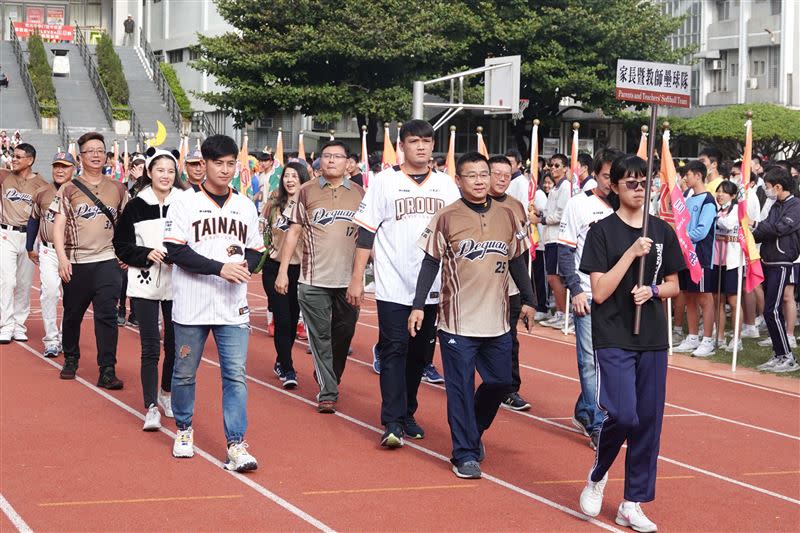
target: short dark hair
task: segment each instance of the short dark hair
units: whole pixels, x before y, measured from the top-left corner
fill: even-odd
[[[446,160],[444,156],[440,155],[438,155],[433,157],[434,162],[437,166],[441,166],[446,164]]]
[[[784,191],[793,192],[794,190],[794,181],[788,171],[781,166],[773,165],[765,172],[763,178],[765,183],[768,183],[772,185],[781,185]]]
[[[579,166],[586,166],[589,171],[591,172],[593,168],[593,158],[588,154],[584,152],[580,152],[577,157]]]
[[[565,154],[560,153],[556,153],[550,158],[550,162],[551,161],[555,159],[559,159],[564,167],[569,167],[569,160]]]
[[[400,129],[399,136],[402,143],[408,136],[415,136],[423,138],[434,138],[434,130],[430,123],[424,120],[415,119],[404,123]]]
[[[505,155],[506,158],[514,158],[515,160],[518,164],[522,164],[523,163],[522,156],[519,150],[514,148],[509,148],[511,149],[506,150]],[[490,159],[490,163],[491,165],[491,161]]]
[[[345,150],[345,154],[348,158],[350,156],[350,152],[348,147],[342,140],[330,140],[323,144],[319,151],[320,157],[326,148],[333,147],[341,147]]]
[[[512,164],[508,157],[500,155],[490,157],[487,161],[490,167],[494,164],[502,164],[511,166]]]
[[[201,152],[204,160],[209,161],[217,160],[223,157],[231,155],[235,157],[238,155],[238,146],[234,139],[226,135],[217,134],[208,137],[201,145]]]
[[[647,170],[647,165],[646,161],[636,155],[625,155],[614,160],[610,171],[611,177],[611,182],[615,184],[619,183],[623,178],[631,176],[646,176]]]
[[[353,153],[349,153],[348,157],[358,164],[359,163],[361,162],[360,158],[357,154]]]
[[[788,172],[791,173],[791,164],[786,160],[780,160],[778,161],[771,161],[769,165],[767,166],[765,170],[768,170],[774,166],[779,166],[783,168]]]
[[[723,156],[721,151],[717,148],[713,146],[708,146],[699,151],[698,157],[702,156],[706,156],[711,162],[718,163],[722,160]]]
[[[721,176],[725,179],[729,179],[731,174],[731,170],[733,167],[733,162],[729,160],[725,160],[718,164],[718,171]]]
[[[698,160],[693,160],[688,162],[685,166],[687,172],[690,171],[700,173],[704,182],[707,175],[707,169],[705,165]]]
[[[105,150],[105,139],[103,135],[98,132],[92,131],[94,132],[88,132],[84,134],[78,138],[77,143],[79,150],[88,142],[92,140],[98,140],[103,143]]]
[[[716,191],[723,192],[732,196],[736,200],[738,191],[738,186],[733,182],[729,180],[723,180],[717,187]]]
[[[33,145],[26,143],[20,143],[13,149],[20,150],[24,152],[31,157],[35,163],[37,153]]]
[[[466,164],[473,163],[482,162],[486,163],[488,168],[488,159],[482,154],[473,150],[472,152],[467,152],[460,156],[457,161],[456,166],[456,174],[460,176],[464,165]]]
[[[604,164],[609,163],[613,164],[614,161],[624,155],[624,153],[614,148],[606,148],[598,151],[595,155],[592,166],[592,171],[595,176],[599,174]]]

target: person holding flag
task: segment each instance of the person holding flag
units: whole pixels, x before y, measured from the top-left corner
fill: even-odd
[[[542,219],[544,223],[544,231],[542,236],[545,246],[545,265],[548,283],[554,295],[557,310],[552,319],[542,322],[542,325],[559,329],[564,325],[566,306],[566,289],[561,279],[558,267],[558,233],[564,210],[572,194],[572,185],[567,175],[569,161],[565,154],[555,154],[550,160],[550,166],[551,176],[555,184],[548,197],[546,206],[542,214]]]

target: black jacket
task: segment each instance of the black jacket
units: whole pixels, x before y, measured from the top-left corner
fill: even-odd
[[[769,211],[766,219],[758,223],[753,231],[754,241],[762,243],[760,253],[764,264],[782,264],[791,265],[800,255],[800,201],[795,196],[791,195],[783,201],[776,201]]]

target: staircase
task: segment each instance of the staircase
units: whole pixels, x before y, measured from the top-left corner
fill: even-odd
[[[129,86],[129,105],[135,112],[144,130],[153,133],[157,130],[156,121],[162,122],[167,130],[167,138],[162,147],[167,148],[178,148],[180,140],[180,133],[165,104],[155,84],[152,80],[136,48],[119,46],[115,48],[122,62],[123,70]]]
[[[20,69],[13,50],[11,41],[0,41],[0,66],[9,79],[9,87],[0,87],[0,129],[6,129],[10,136],[17,129],[22,130],[37,129],[38,127],[31,105],[21,80]]]
[[[44,44],[49,53],[54,49],[69,51],[67,55],[70,67],[70,75],[66,77],[52,77],[63,119],[70,131],[70,137],[78,137],[82,132],[94,130],[104,132],[111,132],[111,126],[107,121],[92,84],[86,67],[75,44]],[[52,52],[48,58],[52,65],[53,56]]]

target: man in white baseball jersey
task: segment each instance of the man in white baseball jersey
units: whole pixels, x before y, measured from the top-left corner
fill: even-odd
[[[597,188],[574,195],[568,202],[561,220],[558,238],[558,269],[571,293],[571,304],[575,317],[577,363],[581,390],[574,408],[573,424],[589,437],[591,446],[595,449],[604,417],[596,401],[597,384],[592,335],[591,309],[592,295],[589,275],[579,270],[587,234],[592,224],[612,214],[619,203],[610,187],[610,171],[613,161],[624,154],[616,150],[604,149],[598,153],[593,162],[593,167]]]
[[[0,344],[7,344],[14,340],[24,342],[28,340],[25,322],[28,316],[30,307],[30,288],[33,276],[34,264],[29,260],[25,247],[27,222],[31,212],[33,197],[48,184],[42,177],[32,171],[32,166],[36,158],[36,151],[32,145],[20,142],[13,150],[12,163],[12,171],[0,170]]]
[[[52,165],[53,183],[42,189],[34,196],[32,209],[27,228],[26,248],[31,261],[39,266],[41,294],[40,298],[41,310],[45,333],[43,340],[45,349],[44,356],[50,358],[56,357],[61,350],[61,330],[57,323],[57,305],[61,291],[61,281],[58,268],[58,260],[53,239],[55,214],[50,207],[57,192],[63,184],[71,180],[75,169],[75,160],[70,153],[60,152],[55,155]],[[34,248],[38,236],[39,242],[38,251]]]
[[[238,150],[235,140],[223,135],[215,135],[206,139],[201,148],[206,168],[206,180],[190,192],[178,195],[168,211],[165,227],[164,243],[168,251],[167,260],[173,262],[173,317],[175,333],[176,355],[172,381],[172,408],[178,430],[173,447],[173,457],[193,457],[193,421],[196,373],[208,335],[212,333],[217,344],[222,378],[222,396],[224,429],[227,445],[226,469],[241,472],[255,470],[258,462],[248,451],[244,441],[247,424],[246,360],[250,330],[247,284],[265,249],[258,225],[258,215],[254,205],[248,198],[233,191],[229,185],[235,173]]]
[[[407,326],[415,293],[416,277],[425,253],[417,245],[418,239],[436,212],[460,198],[458,188],[449,175],[428,169],[434,145],[434,130],[427,121],[412,120],[403,124],[399,134],[404,163],[385,170],[375,177],[360,205],[354,221],[360,226],[354,268],[347,295],[349,304],[360,307],[363,297],[363,274],[374,243],[376,295],[381,349],[380,385],[382,397],[381,422],[386,428],[380,443],[388,447],[402,447],[404,436],[416,439],[424,438],[424,431],[416,422],[414,416],[417,406],[417,394],[423,370],[428,363],[427,356],[433,349],[435,342],[436,305],[439,299],[439,279],[434,284],[425,303],[422,328],[414,339],[410,339]]]

